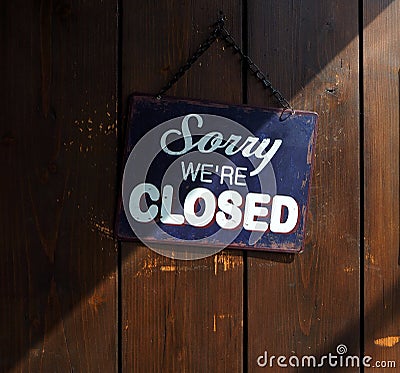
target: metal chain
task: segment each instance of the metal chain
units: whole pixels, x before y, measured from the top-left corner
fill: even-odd
[[[199,46],[195,52],[169,81],[159,92],[156,96],[157,99],[161,99],[161,96],[167,91],[186,73],[205,51],[207,51],[216,40],[220,37],[227,45],[229,47],[233,49],[234,53],[238,53],[242,61],[244,61],[250,71],[263,85],[265,89],[269,89],[274,97],[285,110],[290,110],[293,115],[294,110],[287,99],[282,94],[280,91],[273,87],[271,82],[267,79],[265,75],[253,61],[250,57],[245,54],[225,27],[225,16],[221,13],[218,21],[212,26],[214,26],[213,30],[207,39]]]
[[[220,18],[214,25],[214,29],[206,40],[201,44],[199,46],[193,55],[189,57],[184,65],[180,67],[178,71],[159,92],[156,96],[157,99],[160,99],[163,94],[167,91],[186,73],[199,58],[204,52],[208,50],[221,34],[224,23],[224,18]]]
[[[229,47],[233,48],[234,53],[238,53],[242,61],[246,63],[248,68],[251,72],[263,85],[265,89],[270,89],[271,93],[283,108],[289,110],[293,113],[294,111],[288,100],[284,97],[280,91],[273,87],[272,83],[267,79],[265,75],[260,69],[252,60],[249,56],[245,54],[225,27],[223,25],[222,30],[222,36],[223,40],[227,43]]]

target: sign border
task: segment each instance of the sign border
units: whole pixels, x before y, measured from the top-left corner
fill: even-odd
[[[131,151],[130,147],[129,129],[135,110],[135,101],[140,100],[154,101],[154,103],[161,102],[178,104],[180,103],[198,105],[203,107],[231,109],[231,108],[244,110],[249,109],[253,109],[263,111],[273,112],[282,116],[282,123],[292,114],[287,109],[269,108],[244,104],[230,104],[205,100],[179,98],[168,96],[163,96],[160,100],[152,95],[135,92],[128,97],[128,115],[125,122],[123,159],[122,160],[123,165],[119,181],[119,192],[116,217],[115,222],[115,236],[119,241],[136,242],[142,242],[139,238],[135,236],[126,216],[122,200],[122,178],[129,155]],[[307,199],[304,212],[303,223],[303,234],[301,247],[291,248],[286,244],[269,247],[257,247],[249,246],[244,243],[240,243],[234,242],[227,245],[226,249],[242,250],[260,252],[299,253],[303,252],[306,244],[306,235],[307,219],[310,200],[311,188],[314,171],[315,146],[316,145],[319,117],[317,113],[312,111],[296,110],[294,115],[311,115],[315,116],[315,123],[313,133],[310,140],[311,152],[313,156],[310,163],[310,172]],[[169,242],[155,240],[151,242],[154,246],[167,247],[173,245],[183,246],[181,242]],[[209,245],[201,243],[201,247],[214,247],[211,243]],[[199,247],[185,242],[184,246],[189,247]]]

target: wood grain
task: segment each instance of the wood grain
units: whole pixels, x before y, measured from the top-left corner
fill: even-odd
[[[373,357],[374,361],[397,361],[397,368],[400,363],[400,277],[399,254],[399,165],[400,89],[399,81],[400,61],[400,27],[397,16],[400,11],[400,1],[374,1],[364,0],[364,110],[365,198],[364,202],[365,240],[365,284],[364,288],[365,300],[365,353]],[[382,372],[382,368],[377,368],[370,371]],[[372,14],[380,14],[374,20]]]
[[[122,315],[123,371],[148,372],[240,372],[242,368],[242,344],[243,260],[240,252],[225,252],[205,259],[188,262],[172,260],[158,255],[141,245],[122,244]],[[124,1],[123,82],[123,99],[125,104],[129,93],[133,92],[156,93],[195,50],[208,35],[220,9],[229,17],[228,26],[240,41],[241,35],[241,3],[237,1],[207,1],[202,2],[160,1],[156,3],[133,1]],[[224,49],[218,41],[167,94],[179,97],[215,100],[231,103],[241,103],[241,73],[240,62]]]
[[[0,339],[1,350],[0,371],[27,372],[116,371],[116,273],[117,253],[111,230],[114,212],[117,151],[116,121],[116,2],[88,1],[15,1],[1,4],[1,44],[4,51],[1,58],[2,86],[1,94],[2,110],[0,141],[0,165],[2,172],[0,218],[1,255],[0,268],[2,329]]]
[[[287,260],[279,256],[252,255],[248,259],[248,371],[257,371],[256,358],[266,350],[271,355],[313,355],[317,357],[330,353],[336,353],[337,344],[345,344],[349,352],[359,354],[359,285],[360,184],[359,177],[359,125],[357,1],[304,1],[300,2],[284,1],[255,1],[249,0],[249,53],[262,69],[268,73],[271,80],[291,101],[295,108],[316,111],[320,114],[317,140],[315,166],[308,214],[306,247],[303,253]],[[273,103],[266,100],[262,88],[249,78],[249,103],[263,105]]]
[[[335,352],[338,344],[346,344],[349,354],[358,355],[362,351],[380,361],[400,361],[399,184],[400,81],[399,24],[400,0],[364,0],[361,14],[358,1],[221,0],[187,1],[17,0],[2,3],[0,14],[1,75],[0,156],[1,181],[0,186],[0,320],[0,372],[116,372],[119,368],[129,372],[256,372],[256,358],[266,350],[270,355],[321,355]],[[117,193],[123,125],[116,126],[117,104],[126,112],[127,97],[131,92],[156,93],[209,33],[220,9],[228,16],[227,27],[259,67],[297,109],[316,110],[320,116],[305,251],[299,255],[252,253],[226,250],[210,258],[191,262],[176,261],[157,255],[143,245],[121,244],[121,320],[117,321],[117,247],[112,230]],[[218,41],[169,92],[171,96],[267,106],[277,105],[252,76],[243,77],[239,60]],[[359,60],[359,21],[363,29],[363,61]],[[122,33],[117,28],[117,4],[122,15]],[[363,69],[363,96],[359,96],[361,61]],[[121,82],[122,95],[117,102],[117,82]],[[118,331],[121,337],[122,350],[118,356]],[[364,235],[364,253],[359,247]]]

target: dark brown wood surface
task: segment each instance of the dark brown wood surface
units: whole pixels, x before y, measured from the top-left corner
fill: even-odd
[[[44,1],[2,1],[0,14],[1,42],[1,106],[0,159],[1,174],[0,235],[1,239],[0,286],[1,297],[0,372],[114,372],[117,366],[116,270],[117,254],[112,228],[116,197],[117,136],[116,123],[116,2],[88,1]]]
[[[338,344],[346,344],[349,354],[358,355],[364,351],[375,360],[395,360],[400,367],[399,187],[400,67],[398,15],[400,11],[400,0],[364,0],[362,10],[359,1],[220,0],[190,1],[55,0],[3,2],[0,8],[1,81],[0,142],[0,251],[0,372],[257,372],[256,358],[261,354],[296,356],[335,353]],[[128,94],[133,92],[156,93],[208,34],[220,9],[228,16],[227,28],[274,84],[299,109],[318,111],[320,116],[305,251],[299,255],[248,253],[226,250],[208,259],[184,262],[167,259],[138,244],[118,243],[113,239],[113,223],[118,194],[124,122]],[[243,74],[239,60],[219,40],[168,93],[176,97],[213,100],[236,104],[247,103],[266,107],[278,106],[252,75]],[[283,371],[310,371],[287,368]]]
[[[364,1],[364,92],[365,134],[364,138],[365,182],[365,255],[364,259],[365,263],[365,304],[364,308],[365,332],[365,352],[376,360],[384,362],[397,360],[397,371],[400,365],[400,272],[399,219],[399,169],[400,93],[399,76],[400,68],[400,27],[397,16],[400,12],[400,2],[378,1]],[[381,367],[370,371],[383,372]],[[373,14],[380,14],[374,19]]]
[[[231,252],[227,251],[205,259],[194,261],[177,261],[157,255],[148,248],[132,244],[122,244],[122,359],[123,371],[146,372],[236,372],[242,371],[243,341],[243,261],[241,251]],[[128,95],[134,91],[155,94],[207,37],[221,7],[230,16],[228,24],[236,38],[241,39],[241,2],[233,0],[225,1],[206,1],[192,3],[179,1],[145,2],[124,2],[124,19],[136,22],[124,22],[123,39],[123,102],[126,103]],[[231,103],[242,103],[242,87],[240,61],[225,50],[224,44],[217,41],[168,94],[173,96],[215,100]]]
[[[249,52],[281,87],[285,94],[289,95],[294,107],[318,112],[320,116],[317,141],[315,166],[311,192],[306,246],[303,253],[292,258],[280,256],[250,255],[248,259],[248,340],[249,372],[257,371],[256,358],[266,350],[271,355],[312,355],[319,357],[330,352],[335,354],[337,345],[344,343],[352,354],[359,354],[359,249],[360,220],[359,215],[359,125],[357,11],[357,1],[304,1],[300,2],[284,1],[270,1],[262,2],[249,0]],[[265,98],[259,86],[249,81],[249,103],[261,105],[265,103]],[[325,372],[333,368],[326,367]]]

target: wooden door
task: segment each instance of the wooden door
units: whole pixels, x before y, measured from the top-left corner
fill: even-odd
[[[0,62],[2,76],[0,145],[1,181],[1,296],[0,372],[261,372],[259,356],[309,357],[337,354],[347,348],[346,356],[370,356],[377,372],[394,361],[400,366],[399,209],[399,117],[400,101],[399,0],[359,1],[220,0],[188,1],[60,0],[20,1],[2,3],[0,35],[3,52]],[[213,256],[195,261],[177,261],[161,256],[142,245],[115,241],[113,230],[122,166],[124,129],[128,95],[133,92],[156,93],[207,36],[221,9],[227,17],[226,25],[236,40],[297,109],[317,111],[320,116],[304,253],[298,255],[225,250]],[[269,107],[278,105],[222,41],[217,41],[168,93],[172,96]],[[284,370],[307,372],[309,368],[287,366]],[[269,369],[280,370],[276,358]],[[333,368],[325,364],[322,370],[330,372]]]

